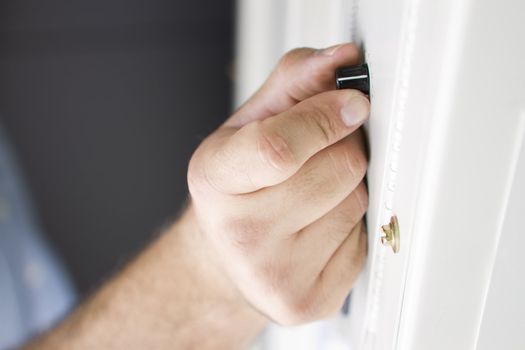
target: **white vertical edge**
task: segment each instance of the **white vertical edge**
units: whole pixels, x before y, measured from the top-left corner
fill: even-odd
[[[451,16],[447,18],[447,29],[443,34],[443,41],[448,43],[443,58],[443,75],[438,83],[436,101],[439,101],[433,114],[431,137],[428,144],[426,157],[427,161],[423,187],[426,191],[421,191],[418,199],[420,206],[426,208],[419,213],[415,226],[415,230],[423,234],[426,227],[433,224],[435,212],[444,208],[435,208],[436,203],[435,199],[441,189],[435,185],[440,183],[438,173],[433,170],[446,167],[446,160],[445,149],[439,144],[447,141],[447,134],[450,130],[452,103],[454,102],[457,79],[462,76],[459,71],[458,57],[461,57],[461,49],[465,47],[466,37],[466,32],[465,28],[468,22],[471,5],[471,1],[458,1],[449,3]],[[416,263],[410,264],[408,271],[408,278],[412,280],[411,291],[405,295],[406,302],[411,304],[411,310],[404,314],[401,320],[401,330],[398,345],[398,349],[413,349],[412,342],[416,336],[413,332],[413,325],[406,320],[411,319],[412,324],[415,319],[411,317],[414,312],[425,313],[415,301],[418,276],[425,276],[425,259],[426,253],[431,247],[424,243],[425,237],[414,236],[414,246],[418,246],[417,257],[411,256]],[[502,206],[494,216],[497,228],[495,233],[493,246],[488,246],[485,265],[493,268],[505,213],[515,169],[515,165],[521,144],[524,130],[524,122],[521,118],[512,150],[513,154],[510,158],[509,167],[505,171],[508,175],[501,200]],[[479,336],[479,329],[481,322],[482,309],[488,292],[488,284],[480,290],[483,301],[478,319],[474,321],[478,324],[473,325]],[[488,275],[486,280],[490,282],[490,275]],[[418,238],[423,241],[418,243]],[[467,250],[464,257],[467,258]]]
[[[497,257],[497,253],[501,239],[509,202],[519,161],[525,138],[525,111],[522,111],[519,117],[518,125],[514,139],[514,147],[511,158],[504,196],[503,203],[505,204],[502,206],[498,215],[498,224],[496,244],[493,246],[493,250],[491,256],[491,264],[492,268],[489,276],[489,281],[491,281]],[[486,288],[483,292],[483,303],[481,313],[483,315],[485,309],[490,288]],[[479,321],[477,328],[477,332],[475,348],[478,347],[479,336],[483,319],[483,316],[478,319]]]
[[[257,90],[271,71],[280,56],[289,50],[298,47],[308,47],[321,48],[350,40],[349,23],[349,8],[356,2],[344,0],[237,0],[236,11],[235,65],[234,70],[235,83],[234,88],[234,107],[238,106]]]
[[[286,15],[284,48],[287,50],[297,47],[312,47],[319,48],[329,46],[350,40],[350,34],[348,30],[348,9],[352,1],[342,0],[287,0],[285,11]]]
[[[399,55],[396,61],[394,89],[388,129],[386,146],[387,148],[381,183],[379,200],[375,203],[377,207],[376,216],[369,219],[372,238],[369,242],[371,246],[371,254],[370,277],[367,290],[367,306],[365,314],[362,339],[359,348],[366,349],[374,349],[378,347],[376,339],[381,331],[380,327],[389,322],[396,327],[398,313],[391,310],[384,310],[385,304],[384,296],[386,287],[391,288],[395,286],[385,286],[385,266],[387,259],[387,254],[392,254],[388,247],[381,246],[377,238],[379,226],[387,223],[392,215],[397,214],[393,210],[393,200],[396,194],[396,185],[398,173],[398,161],[402,152],[401,146],[403,137],[403,127],[405,118],[411,69],[411,60],[414,49],[414,36],[416,31],[419,0],[405,0],[402,5],[404,9],[402,17],[401,37]],[[404,234],[401,247],[404,253],[410,248]],[[380,343],[395,343],[395,338],[389,340],[382,338]],[[397,305],[397,300],[391,300],[390,305]],[[402,259],[399,255],[394,259]],[[393,334],[397,333],[394,329]]]
[[[282,34],[285,22],[282,0],[237,0],[236,5],[235,55],[234,70],[234,107],[238,107],[255,92],[268,76],[283,50],[284,40]]]
[[[447,89],[455,86],[454,81],[458,73],[455,61],[464,40],[463,36],[457,33],[463,33],[464,17],[468,8],[467,0],[455,1],[455,6],[451,5],[451,1],[445,1],[446,6],[451,6],[448,29],[444,34],[445,40],[448,44],[443,56],[440,80],[437,87],[438,95],[435,99],[440,103],[435,105],[437,109],[433,114],[431,125],[432,131],[429,135],[429,140],[426,146],[425,156],[426,162],[423,168],[422,181],[417,201],[418,207],[424,205],[426,214],[432,213],[434,206],[430,192],[439,191],[434,185],[436,173],[432,170],[443,166],[443,150],[440,145],[446,138],[448,120],[442,116],[448,116],[453,92]],[[399,321],[396,343],[396,349],[407,349],[411,339],[406,329],[405,316],[402,311]],[[407,283],[418,284],[414,277],[416,269],[422,275],[425,266],[413,263],[415,259],[415,252],[410,252],[405,275],[405,288]],[[416,213],[411,230],[415,233],[429,224],[430,218],[422,214],[416,208]],[[406,305],[412,298],[410,292],[405,289],[402,302]],[[412,236],[412,247],[418,247],[418,234]],[[419,256],[424,255],[419,247]]]

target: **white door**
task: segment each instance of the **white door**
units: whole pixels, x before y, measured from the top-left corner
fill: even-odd
[[[366,0],[359,1],[326,0],[238,0],[238,30],[236,102],[243,101],[259,85],[282,52],[296,46],[326,46],[352,40],[363,44],[366,60],[370,67],[372,112],[367,128],[371,147],[371,161],[368,175],[370,206],[367,218],[369,231],[369,257],[366,268],[353,291],[349,316],[291,330],[270,330],[267,341],[268,348],[317,348],[392,349],[525,349],[525,228],[520,220],[525,215],[525,2],[521,0]],[[393,214],[399,218],[402,248],[398,254],[380,244],[380,226],[387,223]]]

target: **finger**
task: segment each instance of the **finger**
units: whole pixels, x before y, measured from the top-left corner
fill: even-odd
[[[295,238],[293,246],[293,250],[300,258],[302,269],[305,273],[311,274],[314,272],[316,277],[322,271],[333,254],[350,234],[352,230],[362,219],[367,209],[368,203],[368,197],[365,184],[362,181],[359,186],[347,197],[331,211],[299,232]]]
[[[265,120],[251,123],[243,127],[222,143],[209,148],[212,152],[204,157],[204,170],[213,187],[224,193],[247,193],[280,183],[292,176],[308,159],[321,150],[345,137],[358,128],[368,116],[370,105],[368,99],[358,90],[338,90],[317,95],[298,104],[287,111]],[[231,128],[224,128],[221,130],[231,130]]]
[[[256,192],[237,197],[237,201],[246,211],[251,216],[267,222],[269,232],[279,235],[288,235],[293,234],[303,229],[329,212],[353,192],[362,180],[366,172],[367,162],[365,154],[362,132],[355,133],[315,155],[293,176],[281,184],[263,189]]]
[[[352,231],[339,248],[335,252],[328,262],[325,268],[319,276],[314,288],[314,303],[323,307],[324,318],[334,314],[340,310],[354,283],[363,267],[367,252],[367,237],[364,223],[361,221]]]
[[[262,119],[282,112],[301,101],[322,92],[335,89],[335,82],[334,77],[335,71],[339,66],[357,64],[359,60],[359,51],[355,45],[347,43],[334,46],[321,50],[317,50],[310,48],[301,48],[293,50],[284,55],[270,76],[260,89],[228,120],[225,125],[238,127],[258,119]]]

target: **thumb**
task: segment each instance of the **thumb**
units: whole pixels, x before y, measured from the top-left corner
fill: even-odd
[[[335,89],[335,71],[339,66],[357,64],[359,60],[359,51],[354,44],[347,43],[333,46],[325,49],[317,50],[310,48],[299,48],[290,51],[283,56],[267,80],[255,94],[226,122],[224,126],[240,127],[254,120],[259,120],[283,112],[299,102],[322,92]]]

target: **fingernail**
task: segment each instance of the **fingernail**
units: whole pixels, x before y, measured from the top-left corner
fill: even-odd
[[[343,106],[340,111],[342,120],[346,126],[350,127],[361,124],[365,120],[366,120],[370,112],[370,103],[366,97],[362,95],[355,95],[348,100]]]
[[[317,53],[320,54],[328,56],[331,56],[342,46],[346,44],[339,44],[327,48],[318,50]]]

